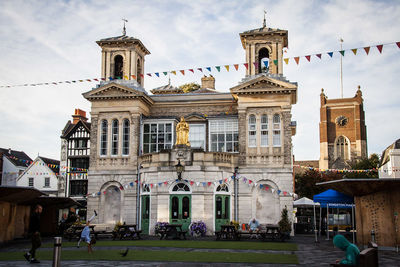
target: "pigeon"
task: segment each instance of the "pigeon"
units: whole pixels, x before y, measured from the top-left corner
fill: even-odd
[[[127,256],[129,249],[128,247],[125,251],[126,252],[122,252],[120,253],[122,257],[123,257]]]

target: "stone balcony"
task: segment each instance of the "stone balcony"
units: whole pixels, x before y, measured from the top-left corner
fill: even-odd
[[[239,153],[213,152],[206,152],[198,150],[188,150],[186,155],[179,155],[177,150],[172,149],[172,150],[165,151],[157,153],[146,154],[139,157],[139,161],[144,168],[153,167],[161,167],[174,166],[178,162],[178,158],[188,166],[208,166],[229,167],[233,167],[238,165]]]

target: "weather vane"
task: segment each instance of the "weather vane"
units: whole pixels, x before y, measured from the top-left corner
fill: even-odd
[[[264,9],[264,14],[263,27],[264,29],[266,26],[266,15],[267,11],[265,10]]]
[[[124,23],[123,30],[123,36],[127,35],[126,34],[126,30],[125,23],[129,21],[128,20],[123,18],[124,19],[122,19]]]

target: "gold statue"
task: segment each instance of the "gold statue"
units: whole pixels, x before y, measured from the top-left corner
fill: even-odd
[[[176,145],[185,145],[190,146],[190,142],[188,141],[189,133],[189,126],[187,122],[185,121],[183,115],[181,118],[181,121],[177,124],[176,129],[176,134],[177,136],[176,141]]]

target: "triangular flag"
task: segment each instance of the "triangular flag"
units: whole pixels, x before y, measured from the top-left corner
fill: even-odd
[[[312,56],[309,55],[305,56],[308,61],[310,62],[311,57]]]
[[[244,65],[246,68],[247,70],[248,68],[248,63],[244,63]]]
[[[357,49],[351,49],[355,56],[357,53]]]
[[[181,70],[179,71],[183,74],[181,75],[185,75],[185,71],[184,70]]]
[[[238,69],[239,64],[238,66],[238,64],[234,64],[234,68],[235,68],[237,72]]]
[[[158,77],[159,77],[159,73],[157,72],[154,74]]]
[[[284,58],[285,63],[288,64],[289,60],[289,58]]]
[[[197,68],[197,70],[200,70],[198,71],[203,72],[202,68]]]
[[[378,49],[380,53],[382,53],[383,45],[377,45],[377,49]]]
[[[294,57],[294,61],[295,60],[298,65],[299,63],[299,59],[301,58],[297,57]]]
[[[162,73],[166,76],[168,72],[164,72]]]
[[[151,77],[152,76],[151,73],[147,73],[147,75]]]
[[[206,68],[210,73],[211,71],[211,67],[206,67]]]
[[[229,65],[225,65],[226,70],[229,72]]]
[[[215,66],[215,68],[216,68],[219,73],[220,71],[220,66]]]
[[[144,78],[144,75],[142,74],[139,75],[143,78]]]
[[[320,60],[322,55],[322,54],[316,54],[316,55]]]
[[[200,184],[200,182],[196,182],[196,186],[199,186]]]
[[[193,69],[189,69],[189,72],[190,70],[193,74],[194,72],[194,70]]]
[[[396,44],[398,47],[399,49],[400,47],[400,42],[396,42]]]
[[[277,194],[279,195],[282,191],[281,190],[277,190]]]
[[[176,71],[171,71],[172,74],[176,75]]]
[[[278,65],[278,60],[273,60],[273,63],[276,65]]]
[[[259,62],[255,62],[253,63],[256,69],[258,69],[259,64],[257,63]]]
[[[339,51],[342,56],[346,55],[345,54],[345,50],[340,50],[342,51]]]
[[[124,79],[126,80],[129,80],[128,76],[124,75]]]
[[[367,55],[369,54],[370,47],[364,47],[364,49]]]
[[[329,52],[327,53],[332,59],[333,53],[333,52]]]
[[[134,75],[131,75],[133,79],[137,80],[136,79],[138,78]]]
[[[271,188],[271,192],[274,193],[275,191],[275,189]]]

